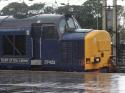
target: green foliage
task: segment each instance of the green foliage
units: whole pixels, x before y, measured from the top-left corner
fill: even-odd
[[[45,7],[44,12],[46,15],[47,13],[50,14],[55,12],[55,10],[53,7],[49,6],[46,6],[48,7]]]
[[[101,0],[98,0],[100,2],[97,2],[97,0],[91,0],[87,0],[82,6],[76,6],[74,5],[70,6],[72,5],[67,5],[59,7],[56,12],[62,14],[69,13],[69,11],[75,15],[77,20],[79,21],[80,25],[84,28],[91,28],[95,29],[97,28],[97,24],[98,24],[98,28],[101,29],[102,23],[102,17],[101,19],[102,15],[102,9]],[[97,19],[98,17],[98,21]],[[100,23],[97,23],[98,22]]]
[[[124,7],[120,6],[122,5],[117,5],[117,14],[119,15],[124,11]]]
[[[3,15],[12,15],[17,18],[23,18],[27,16],[28,10],[28,6],[24,3],[19,3],[13,2],[15,3],[12,3],[3,8],[1,12],[2,12]]]
[[[15,3],[11,3],[3,8],[1,12],[3,16],[4,15],[12,15],[16,18],[23,18],[28,17],[34,15],[43,13],[45,4],[44,3],[36,4],[29,6],[24,3],[19,3],[13,2]]]
[[[87,0],[83,5],[83,9],[84,13],[83,14],[82,12],[83,16],[82,22],[86,24],[83,25],[86,25],[84,26],[88,28],[92,28],[96,29],[98,24],[98,29],[101,29],[102,27],[101,28],[102,24],[102,6],[101,1],[103,0]]]
[[[44,8],[45,4],[43,3],[36,3],[32,5],[28,8],[31,10],[40,10]]]
[[[56,13],[62,14],[66,14],[69,13],[69,7],[72,7],[70,6],[67,5],[63,6],[58,7],[57,11],[56,9]]]
[[[43,3],[39,3],[41,4],[37,3],[35,4],[34,4],[30,6],[29,7],[29,12],[28,12],[30,16],[38,14],[42,14],[44,11],[45,4]]]

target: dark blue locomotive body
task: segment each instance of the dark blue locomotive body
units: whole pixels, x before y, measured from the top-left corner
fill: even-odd
[[[77,22],[72,16],[68,15],[64,16],[65,15],[45,14],[41,15],[40,15],[24,19],[20,19],[8,18],[1,19],[0,28],[0,68],[19,69],[25,69],[38,68],[44,70],[52,70],[73,71],[84,71],[83,58],[84,60],[84,38],[87,32],[92,31],[90,30],[80,29],[80,27]]]

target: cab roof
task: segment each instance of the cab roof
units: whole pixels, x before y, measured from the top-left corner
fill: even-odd
[[[58,24],[58,23],[60,20],[61,19],[65,17],[64,15],[56,14],[41,14],[39,15],[34,16],[27,18],[21,19],[17,19],[10,17],[12,18],[8,17],[4,17],[0,18],[0,28],[10,28],[25,27],[30,27],[32,23],[51,23]]]

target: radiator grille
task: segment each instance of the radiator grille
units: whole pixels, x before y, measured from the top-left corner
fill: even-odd
[[[83,41],[63,41],[62,44],[63,44],[62,47],[63,45],[62,52],[63,56],[62,54],[63,59],[62,57],[63,61],[64,62],[68,64],[77,65],[81,65],[81,61],[84,55],[83,54],[84,51],[82,50],[84,49],[83,45]]]

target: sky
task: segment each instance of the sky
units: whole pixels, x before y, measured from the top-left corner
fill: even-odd
[[[63,3],[67,4],[68,2],[69,1],[69,4],[72,5],[79,5],[83,4],[86,0],[36,0],[31,1],[27,0],[0,0],[0,9],[1,9],[5,6],[12,2],[23,2],[23,1],[29,5],[32,5],[34,3],[41,3],[39,2],[44,3],[45,3],[50,6],[55,5],[55,6],[59,6],[61,2],[62,3]],[[125,0],[121,1],[123,0],[117,0],[118,2],[118,4],[123,5],[125,6]],[[112,5],[112,1],[114,0],[108,0],[108,5]],[[55,1],[57,1],[57,4],[55,4]],[[123,3],[123,1],[124,1],[124,2]]]

